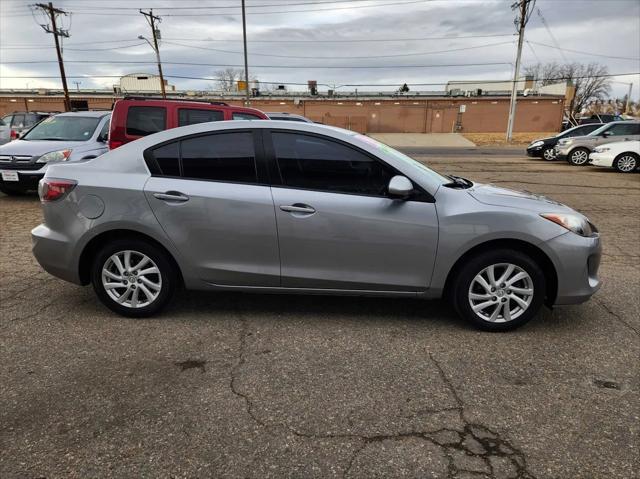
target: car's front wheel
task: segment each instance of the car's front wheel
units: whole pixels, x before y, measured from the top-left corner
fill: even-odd
[[[576,148],[569,154],[568,159],[569,163],[575,166],[582,166],[587,164],[589,157],[590,150],[583,148]]]
[[[542,156],[544,160],[551,161],[555,160],[556,158],[555,152],[554,148],[550,147],[547,147],[542,150]]]
[[[630,173],[635,171],[639,166],[638,156],[633,153],[623,153],[616,158],[614,162],[614,166],[617,171],[623,173]]]
[[[152,244],[141,240],[129,240],[123,239],[106,244],[95,257],[92,269],[92,283],[95,291],[102,303],[115,312],[125,316],[134,317],[143,317],[150,316],[160,311],[170,301],[176,286],[177,277],[174,267],[164,252]]]
[[[521,326],[533,318],[543,305],[545,294],[545,276],[539,265],[529,255],[513,250],[501,249],[481,253],[465,263],[459,271],[453,286],[453,296],[454,306],[459,315],[475,324],[479,328],[490,331],[507,331]]]

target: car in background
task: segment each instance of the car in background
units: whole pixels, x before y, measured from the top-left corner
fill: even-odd
[[[560,159],[565,159],[571,164],[575,166],[582,166],[588,163],[590,153],[599,145],[621,141],[640,140],[640,121],[617,121],[615,122],[607,123],[586,136],[561,139],[556,146],[556,156]]]
[[[589,157],[589,164],[594,166],[615,168],[618,172],[625,173],[631,173],[640,169],[640,140],[634,140],[630,141],[625,141],[610,143],[605,145],[597,146]]]
[[[626,120],[621,116],[616,114],[593,114],[589,117],[580,119],[580,124],[599,123],[607,123],[615,121],[622,121]]]
[[[597,273],[601,255],[600,235],[586,217],[564,205],[540,196],[477,183],[457,176],[446,176],[369,137],[335,127],[280,121],[203,123],[161,132],[125,145],[91,161],[51,165],[40,185],[44,222],[32,231],[33,253],[44,269],[55,276],[82,285],[92,283],[98,298],[115,313],[136,318],[156,314],[167,304],[178,285],[195,290],[373,296],[408,298],[450,298],[458,314],[484,330],[499,331],[514,329],[532,319],[543,305],[584,303],[601,286]]]
[[[12,140],[11,139],[11,130],[9,125],[5,123],[1,118],[0,120],[0,145],[7,143]]]
[[[9,195],[18,195],[37,188],[39,180],[43,178],[48,167],[55,163],[92,159],[108,151],[107,142],[109,125],[110,111],[88,111],[63,113],[46,118],[32,128],[19,139],[0,146],[0,191]]]
[[[256,109],[232,106],[222,102],[209,102],[194,100],[168,100],[145,97],[126,97],[114,103],[109,136],[109,148],[114,149],[135,140],[154,133],[178,127],[207,122],[234,120],[249,120],[268,119],[264,112]]]
[[[18,111],[5,115],[1,118],[2,122],[10,128],[10,141],[18,138],[30,128],[44,119],[60,112],[24,112]]]
[[[555,136],[532,141],[526,151],[528,156],[542,158],[548,161],[556,160],[555,151],[555,146],[561,139],[587,135],[602,126],[602,123],[590,123],[592,124],[580,125],[561,132]]]
[[[271,120],[284,121],[288,121],[308,123],[315,123],[311,120],[301,115],[293,114],[285,112],[267,112],[266,114]]]

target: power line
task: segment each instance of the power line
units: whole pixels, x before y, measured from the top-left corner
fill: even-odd
[[[540,9],[541,8],[537,8],[537,11],[538,15],[549,35],[549,36],[553,42],[560,51],[560,53],[564,61],[568,63],[568,61],[562,50],[559,46],[559,44],[552,32],[547,22]]]
[[[541,46],[560,50],[569,52],[600,57],[606,58],[627,60],[640,61],[640,57],[633,57],[617,56],[601,54],[596,53],[570,49],[546,44],[532,41],[527,41],[530,43]]]
[[[474,46],[457,48],[437,51],[410,53],[382,55],[356,56],[305,56],[287,55],[260,53],[253,52],[252,55],[282,58],[303,59],[330,59],[334,60],[349,59],[364,59],[387,58],[395,58],[446,53],[490,47],[514,43],[510,41]],[[165,40],[165,44],[180,46],[184,47],[218,52],[230,54],[240,54],[243,52],[237,51],[232,51],[199,46],[182,44]]]

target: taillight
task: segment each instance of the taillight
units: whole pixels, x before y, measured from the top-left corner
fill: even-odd
[[[46,177],[39,181],[38,192],[42,202],[49,202],[59,200],[68,194],[76,186],[77,182],[73,180],[49,178]]]
[[[15,130],[11,129],[10,132],[10,139],[12,140],[16,140],[18,138],[18,134]]]
[[[108,145],[110,150],[116,149],[124,144],[124,142],[115,140],[109,139]]]

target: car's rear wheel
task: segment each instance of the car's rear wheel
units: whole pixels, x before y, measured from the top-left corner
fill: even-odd
[[[625,173],[632,173],[638,168],[639,164],[639,157],[633,153],[623,153],[616,158],[613,164],[615,168],[618,172]]]
[[[587,164],[589,156],[590,151],[585,148],[576,148],[569,154],[568,159],[569,163],[575,166],[582,166]]]
[[[98,253],[94,260],[91,277],[94,289],[102,303],[115,312],[122,315],[132,317],[143,317],[150,316],[160,311],[168,302],[172,296],[176,286],[177,276],[173,265],[164,252],[152,244],[141,240],[129,240],[123,239],[106,244]]]
[[[533,318],[543,305],[546,288],[544,273],[538,264],[526,254],[514,250],[502,249],[481,253],[465,263],[459,271],[453,286],[453,296],[454,306],[459,315],[475,324],[479,328],[490,331],[508,331],[521,326]]]
[[[555,152],[554,148],[550,147],[547,147],[543,149],[542,154],[543,159],[548,161],[552,161],[556,159]]]

